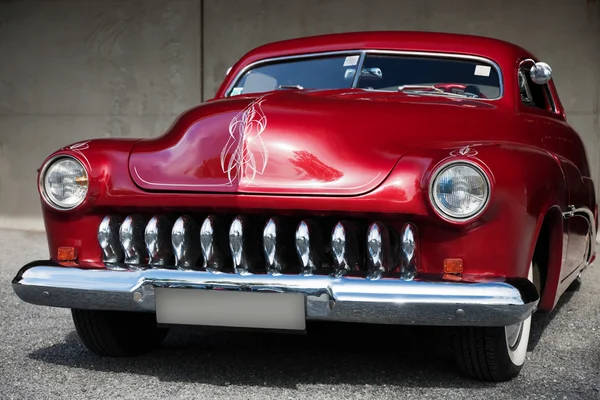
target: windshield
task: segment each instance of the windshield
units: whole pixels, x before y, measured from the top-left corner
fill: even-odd
[[[238,80],[230,92],[230,96],[279,90],[300,89],[336,89],[357,88],[382,91],[399,91],[423,95],[437,95],[460,96],[487,99],[497,99],[501,93],[500,77],[496,67],[482,60],[476,60],[438,56],[426,56],[375,54],[367,53],[363,61],[358,52],[341,55],[290,59],[261,64],[245,72]],[[356,78],[358,67],[362,64],[360,76]]]

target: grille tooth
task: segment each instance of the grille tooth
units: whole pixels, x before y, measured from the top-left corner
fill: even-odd
[[[119,232],[119,237],[125,254],[124,261],[125,263],[133,265],[139,265],[147,262],[147,256],[145,250],[144,232],[147,220],[143,216],[137,215],[128,215],[121,225]]]
[[[173,264],[173,248],[171,242],[171,230],[173,225],[171,219],[166,216],[154,216],[148,223],[145,230],[145,242],[149,258],[149,264],[163,266]]]
[[[216,273],[225,272],[230,269],[231,259],[230,261],[227,239],[227,234],[225,231],[225,224],[219,216],[215,215],[209,215],[204,221],[200,230],[200,243],[203,255],[205,269],[210,272]]]
[[[119,229],[123,221],[123,218],[118,216],[105,216],[100,225],[98,231],[98,236],[97,234],[99,244],[102,250],[102,261],[108,264],[117,264],[123,262],[124,254],[120,241],[119,233]]]
[[[271,217],[267,222],[263,231],[263,243],[268,273],[275,275],[280,274],[283,268],[278,256],[277,246],[278,242],[277,227],[277,220]]]
[[[389,231],[383,223],[375,222],[369,228],[367,234],[367,256],[368,279],[378,279],[382,277],[384,273],[389,271],[391,267],[391,255]]]
[[[171,233],[171,241],[175,257],[175,267],[182,269],[198,269],[199,262],[201,258],[199,226],[190,216],[185,215],[178,218],[173,226]]]
[[[339,221],[333,229],[331,236],[331,243],[334,260],[335,276],[340,277],[352,271],[359,270],[358,263],[359,256],[358,252],[357,229],[353,224],[347,221]]]
[[[321,232],[318,225],[312,219],[304,219],[298,225],[295,235],[295,247],[302,266],[302,275],[311,275],[322,269],[324,256],[323,252]]]
[[[417,252],[416,236],[416,232],[411,223],[406,223],[402,229],[400,235],[401,263],[401,279],[409,281],[414,279],[417,272],[416,256]]]
[[[245,274],[249,273],[244,250],[244,240],[243,233],[244,225],[241,217],[236,217],[231,224],[229,232],[229,245],[233,261],[235,272],[239,274]]]
[[[260,226],[258,221],[244,216],[236,216],[231,223],[229,231],[229,246],[233,262],[234,271],[239,274],[251,274],[264,271],[263,266],[265,262],[260,247],[260,230],[256,228]]]
[[[296,251],[294,229],[294,225],[290,220],[273,217],[266,222],[262,233],[263,243],[263,249],[268,273],[275,275],[287,272],[299,272],[298,263],[298,255]]]

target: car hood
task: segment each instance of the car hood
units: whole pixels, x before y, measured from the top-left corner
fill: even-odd
[[[170,191],[334,195],[357,195],[368,192],[380,184],[392,170],[399,159],[412,148],[471,141],[485,133],[480,129],[465,129],[477,121],[498,119],[495,105],[479,101],[429,96],[414,96],[357,90],[308,92],[292,90],[274,92],[255,97],[244,96],[210,101],[183,114],[165,135],[158,138],[141,140],[132,149],[129,164],[130,175],[137,185],[146,190]],[[475,120],[473,113],[486,113]]]

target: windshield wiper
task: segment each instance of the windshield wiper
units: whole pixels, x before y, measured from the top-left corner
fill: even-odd
[[[278,88],[281,89],[294,89],[303,90],[304,88],[303,86],[299,85],[279,85]]]
[[[409,91],[420,94],[429,95],[442,95],[451,97],[472,98],[473,96],[463,94],[448,92],[442,89],[436,87],[432,85],[402,85],[397,88],[398,91]]]
[[[414,91],[433,91],[437,93],[445,93],[445,91],[436,87],[432,85],[402,85],[397,88],[398,91],[403,91],[407,90]]]

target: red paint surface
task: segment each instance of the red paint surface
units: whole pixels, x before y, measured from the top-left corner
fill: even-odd
[[[51,257],[59,246],[76,247],[82,267],[101,267],[96,231],[101,220],[107,213],[216,212],[259,213],[267,215],[333,215],[382,219],[399,229],[406,220],[417,225],[420,254],[420,274],[442,275],[444,258],[463,258],[465,281],[525,276],[545,216],[557,214],[551,225],[553,249],[541,309],[551,310],[581,264],[585,233],[581,221],[563,220],[561,214],[570,203],[596,211],[595,192],[583,143],[577,133],[567,124],[553,83],[549,84],[556,101],[557,113],[521,106],[516,79],[519,60],[535,57],[518,46],[486,38],[426,33],[393,33],[372,32],[300,39],[263,46],[243,57],[233,68],[214,99],[184,113],[162,137],[141,140],[105,139],[92,141],[74,151],[65,148],[59,151],[79,158],[89,170],[90,188],[86,202],[76,209],[66,212],[53,210],[42,202]],[[234,76],[247,64],[263,58],[344,49],[376,49],[445,52],[483,56],[497,62],[503,73],[504,97],[494,101],[418,96],[401,93],[375,93],[358,90],[282,91],[266,94],[261,105],[268,122],[260,137],[269,157],[258,175],[233,180],[222,170],[221,153],[230,138],[229,125],[232,119],[256,98],[251,96],[222,97]],[[493,188],[489,206],[476,221],[463,226],[441,220],[428,201],[429,174],[443,161],[463,158],[479,164],[489,173]],[[465,156],[456,153],[467,144],[472,150]],[[233,153],[225,152],[225,163]]]

